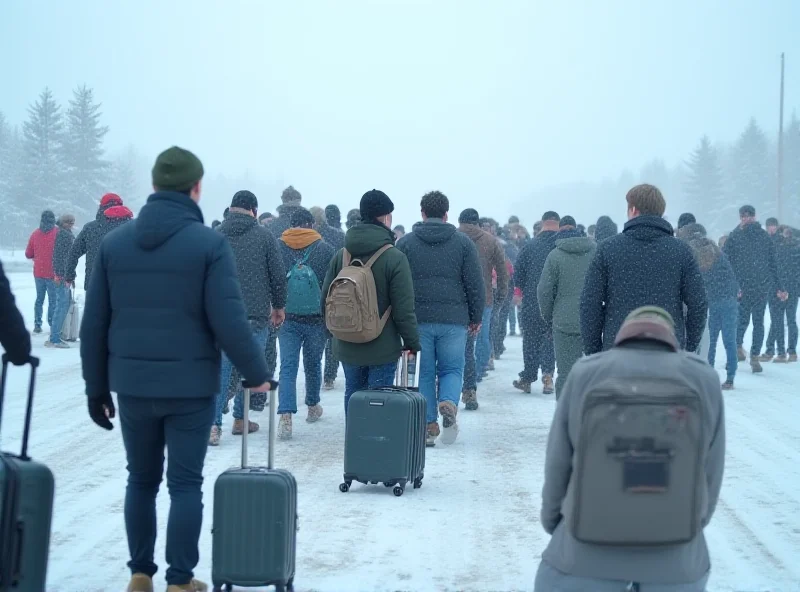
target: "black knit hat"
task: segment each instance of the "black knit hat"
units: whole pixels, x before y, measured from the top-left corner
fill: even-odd
[[[362,220],[366,221],[375,220],[379,217],[391,214],[394,210],[394,205],[390,198],[383,192],[376,189],[374,189],[367,192],[362,196],[359,209]]]
[[[290,224],[292,228],[304,227],[311,228],[314,223],[314,218],[310,211],[309,211],[304,208],[299,208],[292,213],[290,219]]]
[[[302,197],[299,191],[298,191],[291,185],[283,191],[281,196],[281,200],[283,204],[289,204],[298,205],[302,202]]]
[[[564,227],[569,226],[576,227],[577,225],[575,219],[571,216],[568,215],[563,217],[560,220],[560,227]]]
[[[204,170],[201,161],[191,152],[174,145],[160,154],[157,158],[152,170],[152,185],[159,190],[183,192],[189,190],[203,178]]]
[[[247,190],[240,190],[234,194],[230,207],[242,209],[254,212],[258,210],[258,201],[256,196],[251,192]]]
[[[329,225],[337,227],[341,224],[341,212],[337,205],[332,204],[325,207],[325,216],[327,221]]]
[[[478,225],[480,218],[479,213],[474,208],[468,208],[463,210],[459,216],[458,222],[461,224]]]

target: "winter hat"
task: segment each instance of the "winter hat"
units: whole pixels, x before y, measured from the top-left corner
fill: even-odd
[[[615,346],[618,346],[629,340],[638,339],[652,340],[667,344],[676,352],[680,349],[675,333],[675,327],[673,318],[666,310],[655,306],[644,306],[635,310],[628,315],[615,339]]]
[[[682,228],[687,225],[696,223],[696,219],[694,215],[690,213],[684,213],[679,216],[678,225],[678,229]]]
[[[365,193],[362,197],[360,203],[359,210],[362,221],[371,221],[383,216],[390,214],[394,211],[394,205],[390,198],[383,192],[377,189],[373,189]]]
[[[109,208],[105,211],[106,218],[111,219],[133,219],[133,213],[130,209],[125,206],[121,205],[117,205]]]
[[[298,191],[291,185],[283,191],[281,196],[281,200],[283,204],[292,205],[298,205],[302,202],[302,197],[299,191]]]
[[[152,170],[152,178],[153,186],[158,190],[182,192],[188,191],[204,177],[204,170],[201,161],[191,152],[174,145],[160,154],[157,158]]]
[[[567,215],[560,219],[560,223],[559,227],[562,228],[569,226],[574,227],[578,226],[577,225],[575,219],[571,216]]]
[[[458,222],[461,224],[475,225],[479,225],[480,218],[479,213],[474,208],[468,208],[463,210],[459,216]]]
[[[311,212],[303,208],[299,208],[291,214],[290,223],[292,228],[299,228],[303,227],[308,228],[312,228],[314,223],[314,217]]]
[[[325,213],[326,219],[329,225],[337,227],[341,224],[341,213],[339,207],[332,204],[325,207]]]
[[[247,190],[240,190],[234,194],[230,207],[246,210],[252,212],[258,211],[258,201],[255,195],[251,192]]]
[[[100,206],[104,208],[116,205],[123,205],[123,201],[120,196],[114,193],[106,193],[101,199]]]

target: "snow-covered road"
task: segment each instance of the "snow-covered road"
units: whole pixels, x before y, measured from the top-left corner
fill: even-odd
[[[293,441],[277,443],[276,463],[294,472],[300,486],[297,591],[491,591],[532,590],[536,567],[547,540],[538,519],[546,437],[554,407],[554,398],[517,393],[510,384],[521,365],[521,340],[508,338],[509,351],[479,391],[480,411],[460,413],[461,433],[456,445],[428,450],[425,485],[397,499],[384,487],[355,485],[348,494],[340,493],[343,441],[343,380],[340,375],[336,391],[323,393],[324,419],[313,426],[297,420]],[[707,534],[712,554],[711,592],[791,592],[800,591],[800,364],[783,366],[767,364],[763,375],[753,376],[746,367],[737,378],[737,390],[726,394],[728,449],[722,499]],[[34,337],[36,354],[42,358],[30,448],[31,456],[49,465],[56,476],[56,497],[47,592],[117,592],[125,589],[127,551],[122,514],[126,472],[119,429],[107,434],[92,424],[87,415],[78,350],[44,350],[45,336]],[[209,580],[214,477],[239,461],[239,439],[229,434],[230,415],[220,448],[210,450],[206,461],[205,518],[197,577]],[[12,369],[3,420],[2,449],[13,450],[19,446],[28,370]],[[25,317],[32,326],[34,287],[29,271],[8,274]],[[251,457],[258,462],[266,459],[266,428],[251,438]],[[164,486],[159,497],[159,516],[162,534],[169,500]],[[157,547],[157,561],[163,564],[164,536]],[[266,414],[254,414],[254,419],[266,427]],[[725,366],[720,344],[719,366]]]

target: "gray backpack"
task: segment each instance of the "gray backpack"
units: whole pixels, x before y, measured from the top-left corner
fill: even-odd
[[[705,478],[706,448],[704,408],[699,392],[680,376],[660,379],[642,376],[633,378],[604,380],[593,386],[584,399],[570,494],[564,513],[573,536],[581,542],[604,545],[671,545],[691,541],[699,533],[707,495]]]

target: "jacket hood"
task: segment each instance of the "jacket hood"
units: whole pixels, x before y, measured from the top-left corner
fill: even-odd
[[[659,216],[647,215],[643,215],[630,220],[625,224],[623,232],[634,239],[649,242],[673,236],[673,229],[669,222]]]
[[[595,238],[597,242],[610,238],[618,234],[618,226],[608,216],[601,216],[596,223]]]
[[[228,216],[216,230],[228,236],[241,236],[243,235],[259,224],[256,218],[247,214],[230,211]]]
[[[383,225],[367,222],[363,222],[349,229],[346,234],[345,239],[345,249],[354,257],[358,257],[371,254],[385,245],[394,245],[395,241],[395,236],[392,230]]]
[[[596,248],[593,240],[585,236],[582,236],[580,232],[576,230],[571,230],[564,232],[559,232],[556,238],[556,248],[557,248],[567,253],[580,254],[588,253]]]
[[[296,210],[304,209],[299,202],[295,203],[291,202],[289,203],[285,203],[277,207],[277,210],[279,217],[290,217]]]
[[[189,196],[182,193],[167,191],[162,191],[153,194],[149,197],[146,205],[141,209],[136,224],[135,234],[137,243],[144,249],[151,250],[159,247],[179,231],[191,224],[199,222],[203,223],[203,216],[199,207]]]
[[[701,271],[707,271],[712,268],[714,264],[718,261],[721,251],[714,241],[706,238],[702,238],[691,243],[692,248]]]
[[[322,240],[322,236],[315,230],[306,228],[290,228],[283,232],[280,240],[286,244],[290,248],[296,250],[303,249],[316,242]]]
[[[705,238],[707,234],[705,227],[697,223],[692,223],[682,227],[675,232],[676,237],[687,242],[701,238]]]
[[[39,228],[43,233],[47,233],[51,231],[56,225],[56,218],[52,211],[46,210],[41,215]]]
[[[442,243],[448,240],[454,235],[457,230],[455,226],[445,222],[437,218],[430,218],[426,221],[414,224],[412,231],[414,235],[427,244],[437,244]]]

